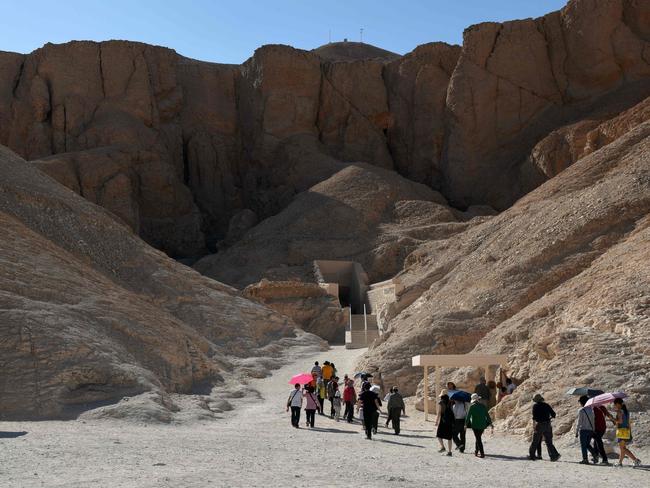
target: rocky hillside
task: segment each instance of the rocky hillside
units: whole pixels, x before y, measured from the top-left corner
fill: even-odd
[[[3,363],[0,372],[0,415],[3,419],[69,417],[87,409],[117,402],[125,397],[151,391],[159,417],[169,419],[174,406],[168,398],[168,393],[208,393],[212,387],[235,388],[250,374],[258,377],[273,363],[269,359],[291,344],[320,342],[305,334],[296,340],[294,324],[285,317],[243,297],[233,289],[199,275],[148,246],[108,212],[82,198],[36,170],[7,149],[0,146],[0,220],[3,230],[0,236],[0,354]],[[120,416],[120,404],[113,413]]]
[[[390,171],[359,163],[346,167],[331,177],[295,197],[289,206],[277,215],[267,219],[247,232],[241,240],[223,252],[208,256],[196,263],[195,268],[203,274],[241,288],[262,279],[312,281],[313,261],[319,259],[353,260],[362,263],[372,282],[388,278],[401,270],[405,257],[421,243],[467,229],[469,216],[448,207],[444,197],[424,185],[412,182]]]
[[[497,410],[497,414],[507,419],[510,427],[523,428],[529,424],[530,401],[534,392],[542,392],[564,415],[574,410],[575,400],[562,396],[567,387],[588,385],[607,390],[624,390],[631,394],[630,407],[643,413],[637,424],[640,438],[650,432],[649,349],[650,331],[650,120],[637,124],[617,140],[583,158],[497,216],[447,239],[428,243],[409,256],[401,280],[406,286],[388,324],[388,332],[364,358],[360,367],[383,371],[384,381],[398,383],[407,393],[415,393],[422,371],[410,366],[410,357],[419,354],[486,352],[508,354],[510,374],[522,384]],[[472,388],[478,378],[478,370],[462,372],[445,372],[465,387]],[[559,432],[567,432],[573,420],[573,414],[561,418]],[[629,120],[617,120],[626,127],[634,124]]]
[[[30,54],[0,53],[0,141],[78,193],[114,212],[151,244],[175,257],[203,255],[226,239],[231,219],[239,221],[242,210],[256,222],[286,209],[294,196],[340,171],[340,163],[361,161],[396,172],[440,191],[456,209],[479,203],[502,210],[550,177],[548,169],[567,164],[556,145],[571,134],[552,134],[560,127],[574,125],[580,137],[587,128],[581,121],[610,119],[650,95],[650,6],[642,0],[573,0],[562,10],[537,19],[475,25],[466,30],[462,47],[436,43],[423,45],[401,58],[368,45],[330,45],[308,52],[284,46],[263,46],[241,66],[210,64],[184,58],[169,49],[128,42],[49,44]]]

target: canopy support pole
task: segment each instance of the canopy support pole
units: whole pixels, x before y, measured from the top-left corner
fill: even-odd
[[[428,421],[428,413],[429,407],[428,409],[429,404],[428,397],[429,399],[428,390],[428,366],[424,366],[424,403],[425,421]]]

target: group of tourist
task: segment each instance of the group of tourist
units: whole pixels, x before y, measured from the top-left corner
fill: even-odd
[[[327,398],[330,403],[330,418],[340,421],[341,409],[345,405],[343,419],[350,423],[354,421],[355,408],[368,440],[377,432],[382,403],[380,398],[381,386],[370,382],[371,374],[359,374],[361,387],[358,393],[355,389],[355,380],[345,375],[341,384],[334,364],[326,360],[321,368],[317,361],[311,371],[312,380],[301,389],[301,384],[295,384],[287,401],[287,410],[292,409],[291,424],[299,429],[300,413],[305,400],[306,425],[314,428],[316,412],[324,415],[324,403]],[[447,388],[440,391],[435,423],[437,437],[440,447],[439,452],[452,457],[452,442],[458,452],[464,453],[466,446],[466,432],[469,428],[475,436],[474,456],[481,458],[485,457],[482,435],[489,426],[493,431],[493,425],[489,410],[506,396],[512,394],[517,387],[511,378],[505,378],[503,382],[492,384],[481,377],[472,394],[459,391],[453,382],[447,382]],[[625,457],[629,457],[636,467],[642,463],[628,447],[632,440],[630,416],[623,399],[618,398],[613,401],[614,414],[610,413],[604,405],[588,406],[589,397],[584,395],[579,398],[580,408],[577,415],[576,436],[580,442],[582,458],[579,464],[590,464],[587,454],[591,454],[591,464],[609,465],[603,442],[608,420],[616,427],[616,440],[619,447],[619,459],[615,466],[622,466]],[[556,419],[556,413],[540,394],[535,394],[532,407],[533,433],[528,455],[529,460],[542,459],[542,440],[546,443],[550,461],[557,461],[561,456],[553,443],[552,419]],[[397,387],[392,387],[383,400],[386,404],[387,417],[385,427],[391,423],[396,435],[400,434],[400,417],[406,414],[405,403]]]
[[[452,456],[452,441],[458,451],[464,454],[466,442],[466,430],[471,429],[475,438],[475,446],[474,455],[481,458],[485,457],[482,435],[489,426],[493,430],[492,422],[489,413],[491,390],[482,376],[480,382],[475,388],[475,392],[470,397],[470,402],[466,401],[466,393],[458,391],[454,382],[447,382],[447,389],[441,389],[437,409],[437,415],[435,423],[437,427],[436,436],[440,445],[439,452],[444,453],[448,456]],[[514,388],[506,394],[510,394]]]
[[[314,428],[316,414],[325,415],[325,399],[330,400],[330,417],[338,422],[341,418],[341,408],[345,405],[342,418],[349,423],[354,423],[355,409],[358,414],[358,418],[363,425],[367,439],[372,439],[372,435],[377,433],[382,404],[380,397],[381,387],[369,381],[372,376],[364,373],[359,375],[361,388],[358,394],[355,388],[355,380],[346,374],[342,382],[337,375],[336,366],[332,363],[325,361],[322,366],[316,361],[311,371],[312,380],[303,385],[296,383],[287,400],[287,411],[291,410],[291,423],[294,428],[300,428],[300,415],[304,400],[305,405],[306,423],[308,427]],[[385,397],[387,413],[386,427],[391,423],[396,435],[400,434],[400,423],[401,415],[406,413],[404,401],[397,387],[393,387]]]

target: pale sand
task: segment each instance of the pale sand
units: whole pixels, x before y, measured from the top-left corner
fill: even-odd
[[[650,486],[650,467],[639,469],[576,465],[580,455],[576,446],[559,446],[563,456],[559,463],[526,461],[527,444],[519,438],[486,435],[485,447],[488,458],[481,460],[470,454],[455,454],[450,459],[438,453],[432,422],[424,423],[421,412],[410,411],[403,423],[402,435],[398,436],[383,428],[373,441],[366,440],[358,424],[351,425],[317,416],[315,430],[304,428],[304,411],[300,430],[292,429],[284,405],[289,391],[287,380],[291,374],[309,369],[315,359],[335,361],[340,374],[351,372],[354,361],[362,351],[349,351],[337,346],[328,352],[301,358],[277,371],[269,378],[251,382],[263,395],[262,400],[250,400],[219,420],[171,425],[145,425],[112,420],[57,422],[1,422],[0,431],[28,431],[27,435],[12,439],[0,438],[0,486],[5,487],[212,487],[231,486],[262,487],[395,486],[512,487],[535,486],[623,486],[627,488]],[[468,434],[468,443],[472,452],[473,436]],[[649,453],[645,452],[645,459],[650,461]]]

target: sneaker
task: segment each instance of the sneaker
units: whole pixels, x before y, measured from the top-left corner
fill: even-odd
[[[598,456],[594,456],[593,458],[592,456],[592,464],[598,464],[599,460],[599,457]]]
[[[603,459],[600,463],[600,465],[608,465],[610,464],[607,459]]]
[[[613,464],[613,467],[623,467],[623,463],[621,462],[617,462]]]
[[[484,457],[485,459],[485,454],[481,453],[478,457],[483,459]]]
[[[452,452],[450,451],[448,452],[447,452],[446,456],[450,457],[452,456]]]
[[[439,453],[443,453],[447,451],[446,450],[444,447],[441,447],[438,451]]]
[[[537,459],[537,457],[533,456],[527,456],[527,459],[532,461],[536,461]]]
[[[588,460],[586,459],[584,459],[580,461],[579,464],[588,465],[590,464]]]
[[[642,466],[641,465],[641,460],[639,459],[635,459],[633,463],[634,467]]]
[[[561,456],[559,453],[558,455],[552,458],[550,458],[550,461],[555,462],[559,460]]]

